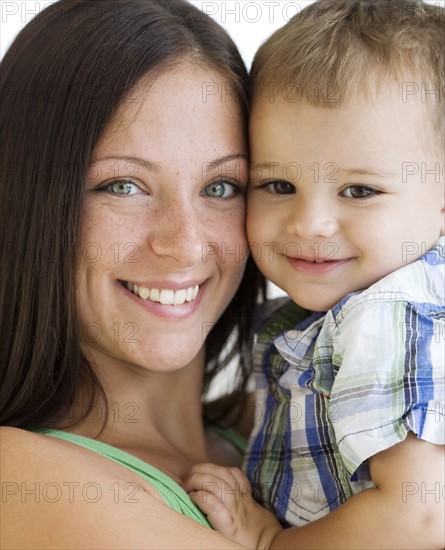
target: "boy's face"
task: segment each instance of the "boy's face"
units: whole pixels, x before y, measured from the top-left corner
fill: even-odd
[[[351,292],[366,288],[389,273],[417,259],[430,248],[444,231],[444,153],[438,152],[437,139],[429,125],[430,110],[420,101],[404,103],[400,92],[395,88],[385,90],[373,100],[360,97],[335,109],[312,105],[306,102],[291,103],[281,99],[272,103],[265,99],[254,105],[251,120],[251,145],[252,177],[248,194],[248,235],[254,257],[261,271],[301,306],[314,311],[326,311]]]

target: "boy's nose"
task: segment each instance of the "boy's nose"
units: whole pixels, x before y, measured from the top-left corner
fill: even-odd
[[[317,237],[324,238],[331,237],[337,233],[338,229],[338,225],[337,214],[334,207],[321,199],[316,200],[302,200],[297,203],[288,216],[287,225],[288,232],[304,239],[312,239]]]

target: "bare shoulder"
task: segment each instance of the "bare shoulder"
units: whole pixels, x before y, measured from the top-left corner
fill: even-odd
[[[34,478],[39,472],[39,469],[44,470],[44,460],[50,458],[57,448],[56,441],[52,441],[48,438],[33,432],[21,429],[9,427],[0,427],[0,468],[2,481],[5,479],[23,478],[28,475]]]
[[[75,474],[83,478],[107,473],[116,469],[112,462],[81,447],[59,439],[21,429],[6,427],[0,427],[0,464],[2,479],[8,479],[15,480],[25,487],[27,481],[38,483],[37,488],[43,482],[48,483],[60,477],[64,478],[69,474]]]
[[[166,505],[151,485],[135,473],[108,459],[83,448],[61,440],[15,428],[3,427],[0,431],[0,470],[1,490],[0,513],[0,547],[9,549],[104,548],[179,548],[241,548],[217,533],[178,513]]]

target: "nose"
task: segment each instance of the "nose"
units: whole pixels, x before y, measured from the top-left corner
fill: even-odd
[[[178,200],[174,200],[160,208],[157,214],[150,225],[149,239],[149,243],[152,250],[157,256],[168,258],[183,267],[189,267],[201,261],[202,257],[202,250],[204,239],[199,217],[193,205]]]
[[[297,197],[291,206],[287,221],[287,228],[288,232],[304,239],[310,240],[316,238],[327,238],[331,237],[337,233],[339,226],[338,215],[333,204],[328,200],[321,196],[303,197]]]

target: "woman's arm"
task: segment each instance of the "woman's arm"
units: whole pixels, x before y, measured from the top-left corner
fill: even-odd
[[[61,548],[80,549],[143,549],[237,549],[242,547],[236,543],[184,516],[167,506],[160,495],[144,480],[132,472],[106,458],[79,447],[21,430],[3,427],[0,431],[0,476],[1,482],[0,547],[11,549],[57,549]]]

